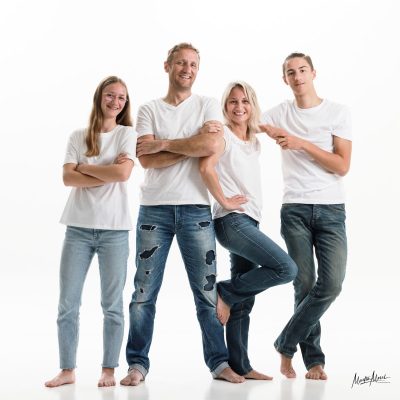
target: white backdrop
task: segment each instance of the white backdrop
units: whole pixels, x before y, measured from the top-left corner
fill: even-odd
[[[338,380],[345,387],[350,386],[354,374],[386,373],[392,377],[392,388],[398,379],[398,344],[399,216],[398,152],[400,128],[398,105],[400,58],[397,39],[400,35],[395,0],[315,0],[181,1],[177,0],[105,1],[14,0],[0,5],[1,77],[0,93],[1,127],[1,270],[0,289],[1,321],[1,375],[11,386],[0,390],[9,393],[19,381],[19,371],[31,371],[24,384],[37,386],[56,372],[58,367],[56,320],[58,293],[58,263],[65,228],[57,223],[70,190],[62,185],[61,170],[67,138],[73,129],[86,126],[93,93],[99,81],[109,74],[119,75],[127,82],[135,116],[138,105],[166,93],[168,79],[162,67],[167,50],[178,42],[189,41],[201,50],[201,66],[193,91],[219,98],[228,82],[235,79],[246,80],[256,89],[263,111],[292,96],[281,78],[281,62],[290,52],[301,51],[311,55],[317,72],[315,84],[319,95],[351,106],[353,120],[354,148],[351,172],[346,176],[349,249],[348,271],[342,294],[323,318],[324,331],[323,342],[330,374],[342,374]],[[164,284],[160,296],[152,353],[152,373],[156,374],[167,366],[173,370],[189,363],[200,376],[208,374],[202,359],[199,330],[182,262],[175,243],[168,261]],[[292,286],[285,285],[258,296],[252,319],[250,351],[255,368],[278,375],[278,360],[272,346],[273,341],[290,316],[292,307]],[[82,372],[95,370],[97,376],[101,359],[101,317],[97,264],[93,263],[84,291],[78,364]],[[265,137],[262,158],[264,202],[263,230],[283,246],[279,233],[279,211],[282,188],[279,149]],[[142,179],[142,169],[136,166],[129,183],[133,218],[137,215],[139,185]],[[218,247],[219,279],[225,278],[230,273],[226,251]],[[134,264],[131,256],[125,295],[127,309],[132,287]],[[121,353],[121,377],[125,368],[124,348]],[[303,365],[298,356],[295,364],[301,372]],[[131,254],[134,254],[134,232],[131,237]]]

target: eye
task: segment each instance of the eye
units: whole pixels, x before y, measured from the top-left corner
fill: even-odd
[[[127,100],[128,99],[122,96],[119,96],[118,99],[120,102],[126,102]]]
[[[191,66],[192,68],[197,69],[197,64],[196,63],[192,63]]]

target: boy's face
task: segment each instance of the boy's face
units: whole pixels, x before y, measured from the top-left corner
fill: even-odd
[[[312,70],[311,67],[305,59],[300,57],[296,57],[287,61],[285,68],[285,73],[283,77],[284,82],[289,85],[292,90],[294,94],[306,94],[310,89],[314,89],[313,85],[313,81],[316,75],[315,70]]]

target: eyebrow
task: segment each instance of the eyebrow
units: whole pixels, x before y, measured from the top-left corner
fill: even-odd
[[[299,67],[296,69],[310,68],[308,65],[304,65]],[[296,68],[291,68],[287,70],[286,73],[289,72],[296,70],[294,69]]]

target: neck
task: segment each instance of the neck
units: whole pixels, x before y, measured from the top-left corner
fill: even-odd
[[[319,105],[322,101],[322,99],[318,97],[315,91],[311,94],[299,95],[295,96],[297,106],[304,109],[311,108]]]
[[[248,127],[247,124],[235,124],[231,122],[227,125],[231,131],[240,139],[244,141],[248,140],[248,135],[247,131]]]
[[[109,132],[113,130],[116,126],[117,125],[116,120],[116,119],[112,118],[114,119],[106,119],[104,120],[101,128],[101,132]]]
[[[167,94],[163,100],[167,103],[171,105],[176,106],[178,105],[191,96],[191,91],[190,89],[178,91],[170,87]]]

